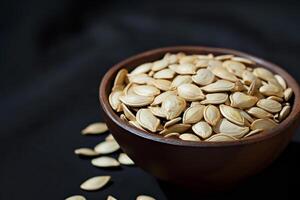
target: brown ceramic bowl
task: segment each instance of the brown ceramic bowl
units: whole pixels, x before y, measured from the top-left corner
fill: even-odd
[[[129,58],[115,65],[107,72],[103,78],[100,86],[99,95],[100,102],[103,109],[104,119],[114,137],[120,145],[123,151],[129,155],[139,167],[160,179],[189,187],[196,186],[201,186],[201,190],[204,189],[208,190],[220,188],[231,185],[244,178],[255,174],[270,165],[279,155],[287,145],[291,139],[299,123],[300,113],[300,91],[299,86],[293,77],[280,67],[257,57],[234,50],[217,48],[190,46],[179,46],[177,47],[169,47],[156,49],[139,54]],[[254,60],[259,65],[271,70],[275,73],[280,74],[287,82],[288,86],[292,88],[294,92],[293,104],[291,113],[280,125],[273,130],[264,134],[259,134],[239,141],[225,142],[192,142],[169,138],[164,138],[160,136],[142,131],[122,121],[109,105],[108,97],[110,93],[115,76],[119,69],[126,68],[130,70],[143,63],[160,59],[167,52],[175,53],[180,52],[184,52],[188,54],[203,54],[212,53],[216,55],[221,54],[232,54]]]

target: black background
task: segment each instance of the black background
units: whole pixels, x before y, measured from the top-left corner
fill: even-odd
[[[280,158],[269,168],[230,191],[210,196],[194,195],[189,192],[158,181],[137,167],[125,167],[121,170],[103,170],[92,167],[88,160],[81,160],[72,153],[76,147],[94,146],[104,137],[80,137],[80,130],[90,123],[101,120],[101,112],[97,98],[98,86],[102,76],[112,65],[129,56],[147,50],[163,46],[182,45],[202,45],[232,48],[262,57],[282,66],[299,80],[300,26],[300,5],[295,1],[269,2],[255,1],[123,1],[68,1],[64,0],[32,1],[1,1],[0,8],[1,23],[0,48],[1,55],[0,84],[0,200],[21,199],[62,199],[73,194],[83,194],[89,199],[105,199],[109,193],[122,200],[133,199],[139,194],[147,194],[160,199],[213,199],[230,197],[231,199],[252,198],[290,198],[294,194],[298,194],[296,182],[300,175],[298,162],[300,153],[299,133]],[[99,192],[84,192],[79,189],[79,184],[89,176],[112,174],[112,184]]]

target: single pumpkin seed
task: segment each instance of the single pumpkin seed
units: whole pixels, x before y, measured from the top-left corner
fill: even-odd
[[[167,91],[162,93],[154,98],[153,103],[152,101],[151,106],[156,105],[157,105],[161,104],[164,99],[168,96],[172,94],[176,95],[174,94],[178,93],[174,90],[170,90],[172,91]]]
[[[217,107],[212,105],[209,105],[205,107],[203,113],[204,118],[206,122],[213,126],[215,126],[221,118],[221,115],[218,108]]]
[[[270,113],[258,107],[253,107],[249,109],[248,108],[247,113],[248,113],[253,116],[257,118],[263,119],[264,118],[273,118],[273,115]]]
[[[120,166],[120,163],[114,158],[106,156],[101,156],[103,157],[99,157],[91,160],[91,164],[94,166],[99,167],[116,167]]]
[[[219,108],[221,112],[221,113],[225,118],[234,123],[238,125],[239,125],[243,126],[245,122],[244,118],[241,114],[239,110],[226,105],[220,105]]]
[[[93,123],[89,125],[81,131],[82,135],[88,135],[101,134],[109,130],[108,129],[108,128],[106,124],[101,122],[96,122],[98,123]]]
[[[172,79],[174,77],[175,73],[176,72],[168,68],[166,69],[164,69],[157,72],[153,75],[154,78],[159,79]]]
[[[182,134],[178,137],[182,140],[189,141],[201,141],[200,138],[193,134],[189,133],[183,133],[185,134]]]
[[[205,106],[201,105],[194,105],[192,106],[191,104],[191,107],[187,108],[184,113],[183,116],[183,123],[186,124],[191,124],[199,122],[203,117],[203,114]]]
[[[149,97],[155,96],[160,94],[160,90],[153,86],[149,85],[138,85],[140,86],[136,86],[134,87],[134,91],[137,95],[144,96],[151,96]]]
[[[200,88],[202,89],[202,90],[206,92],[222,92],[231,91],[235,86],[235,84],[229,81],[223,80],[219,80],[215,82]]]
[[[171,84],[171,89],[175,89],[179,86],[185,83],[192,83],[192,77],[189,75],[179,75],[177,76],[176,76],[173,80]]]
[[[219,133],[223,133],[227,134],[236,138],[241,138],[246,134],[249,132],[249,127],[242,127],[235,124],[224,118],[223,118],[213,127],[214,131],[214,132]]]
[[[201,101],[200,103],[203,104],[207,105],[208,104],[219,104],[224,103],[226,102],[228,98],[228,94],[224,93],[211,93],[213,94],[209,94],[205,95],[206,99]]]
[[[249,133],[244,136],[244,138],[246,138],[257,134],[263,131],[263,129],[256,129],[249,132]]]
[[[136,119],[139,124],[144,128],[152,132],[156,132],[158,127],[160,123],[160,120],[156,117],[153,114],[150,109],[141,109],[137,112],[136,117]]]
[[[154,98],[153,96],[143,96],[131,94],[127,94],[129,95],[124,95],[119,97],[120,101],[126,105],[134,107],[142,107],[151,104],[153,102]]]
[[[177,122],[181,121],[182,118],[180,117],[176,117],[178,118],[175,118],[169,121],[167,121],[163,127],[166,128],[171,126],[177,123]]]
[[[131,158],[129,158],[127,154],[123,153],[120,153],[118,159],[119,163],[121,163],[123,165],[134,165],[134,163]]]
[[[251,64],[249,65],[254,64],[255,64],[255,62],[246,58],[240,57],[234,56],[236,57],[232,57],[231,60],[238,62],[244,63],[247,64]]]
[[[268,96],[272,96],[283,97],[283,91],[281,90],[282,89],[276,86],[271,84],[266,84],[268,85],[264,85],[259,88],[259,92],[263,94],[264,95]]]
[[[284,91],[287,87],[287,85],[285,81],[280,75],[276,74],[275,76],[274,74],[274,77],[280,85]]]
[[[242,78],[244,70],[246,69],[246,66],[243,64],[242,63],[230,60],[228,60],[223,62],[223,66],[231,73],[237,76]]]
[[[174,54],[166,53],[163,59],[166,60],[167,60],[168,64],[173,64],[178,62],[178,58],[176,54]]]
[[[178,95],[188,101],[195,101],[204,99],[205,97],[200,88],[197,86],[193,84],[190,84],[186,83],[186,84],[179,85],[177,89]]]
[[[279,114],[279,121],[281,121],[285,119],[287,117],[291,110],[291,106],[287,105],[283,107]]]
[[[179,63],[181,64],[188,63],[192,63],[198,58],[194,55],[190,55],[188,56],[184,56],[179,59]]]
[[[112,134],[110,134],[104,139],[107,141],[115,140],[115,139]]]
[[[138,196],[137,196],[136,200],[154,200],[156,199],[150,196],[144,195],[140,195]]]
[[[211,136],[212,132],[212,128],[211,127],[208,123],[204,121],[201,121],[192,126],[192,130],[195,131],[193,132],[202,138],[205,139]]]
[[[277,123],[270,119],[266,119],[268,118],[264,119],[256,119],[251,125],[251,130],[261,129],[264,130],[270,130],[276,127],[277,125]]]
[[[272,113],[276,113],[280,111],[282,107],[280,103],[271,99],[262,99],[257,102],[257,106],[267,111]]]
[[[142,64],[138,66],[133,70],[130,72],[129,76],[134,75],[148,73],[151,69],[153,65],[153,63],[145,63],[143,64]]]
[[[159,89],[163,91],[168,91],[170,89],[171,85],[171,81],[162,79],[153,79],[149,82],[147,83],[150,85],[152,85]]]
[[[66,200],[86,200],[86,198],[84,196],[80,195],[75,195],[71,196],[65,199]]]
[[[205,140],[205,141],[212,142],[220,142],[233,141],[237,140],[236,138],[230,135],[222,133],[217,134],[211,136],[211,137]]]
[[[168,65],[168,61],[164,59],[160,60],[153,62],[152,69],[151,67],[152,71],[159,71],[167,67]]]
[[[130,83],[142,84],[146,84],[152,80],[153,78],[151,77],[147,74],[141,73],[143,74],[139,74],[128,76],[128,78]]]
[[[121,91],[114,91],[110,93],[109,98],[109,102],[111,106],[114,110],[118,112],[122,111],[121,106],[121,100],[120,102],[119,97],[123,95],[123,92]]]
[[[283,99],[279,97],[275,96],[270,96],[268,97],[267,98],[267,99],[271,99],[281,103],[283,102]]]
[[[273,73],[267,69],[259,67],[257,69],[256,67],[253,71],[253,74],[259,78],[267,81],[271,79],[274,79]]]
[[[169,133],[165,135],[163,136],[167,138],[173,137],[177,138],[181,135],[180,134],[175,132],[173,133]]]
[[[254,96],[247,95],[241,92],[234,92],[234,93],[230,95],[230,98],[231,106],[234,107],[242,109],[249,108],[253,106],[258,100],[258,98]]]
[[[118,143],[114,140],[110,141],[105,141],[101,142],[94,147],[94,150],[99,153],[102,154],[109,154],[114,152],[120,149],[120,147]]]
[[[160,132],[159,133],[159,134],[164,135],[175,132],[182,133],[188,130],[191,126],[192,125],[186,124],[175,124],[165,129]]]
[[[190,63],[182,63],[184,64],[177,65],[177,66],[174,71],[178,74],[185,75],[191,74],[195,74],[196,73],[196,69],[195,65],[194,65]]]
[[[75,149],[74,152],[76,155],[85,156],[96,156],[101,154],[97,152],[92,149],[88,148],[78,148],[80,149]]]
[[[127,79],[128,70],[126,69],[122,69],[120,70],[119,70],[114,81],[114,86],[121,85],[123,85],[125,82],[126,77]]]
[[[196,75],[193,75],[192,78],[193,82],[195,82],[197,84],[202,85],[206,85],[210,84],[214,81],[215,77],[215,76],[210,70],[206,69],[201,69],[197,71]]]
[[[153,115],[157,116],[158,117],[166,118],[166,114],[164,110],[160,107],[149,107],[149,108]]]
[[[194,62],[197,69],[198,68],[203,68],[208,67],[209,63],[209,60],[211,59],[199,59],[199,58]]]
[[[163,100],[162,105],[161,107],[164,112],[165,110],[165,113],[167,120],[173,119],[177,117],[182,113],[186,106],[186,101],[182,98],[176,95],[169,95]]]
[[[293,90],[291,88],[287,88],[284,92],[284,97],[285,101],[289,101],[289,100],[293,94]]]
[[[221,61],[230,59],[235,56],[231,54],[227,54],[225,55],[220,55],[215,57],[216,60],[220,60]]]
[[[214,75],[222,79],[227,80],[233,82],[237,81],[238,79],[233,73],[229,72],[226,68],[222,67],[213,67],[209,68]]]
[[[97,176],[95,177],[89,178],[89,179],[83,182],[80,186],[80,188],[87,191],[91,191],[98,190],[105,186],[109,181],[112,178],[109,176]]]
[[[127,119],[134,121],[136,120],[136,117],[135,116],[125,104],[122,104],[122,109]]]

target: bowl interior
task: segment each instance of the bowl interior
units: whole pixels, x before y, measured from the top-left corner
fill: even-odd
[[[193,146],[197,147],[200,146],[211,147],[216,146],[239,145],[256,142],[269,138],[281,133],[284,133],[285,128],[289,126],[299,118],[299,113],[300,107],[299,96],[300,92],[299,87],[295,79],[284,70],[278,66],[265,60],[256,57],[239,51],[229,49],[205,47],[189,46],[180,46],[176,47],[169,47],[156,49],[145,52],[131,57],[113,66],[105,75],[102,80],[99,90],[99,98],[103,110],[115,124],[122,127],[131,133],[141,137],[156,141],[174,145]],[[263,134],[258,134],[250,137],[235,141],[225,142],[199,142],[185,141],[173,138],[165,138],[157,134],[146,132],[134,127],[123,121],[120,118],[110,106],[108,99],[114,79],[118,71],[122,68],[126,68],[130,71],[137,66],[146,62],[149,62],[160,59],[168,52],[173,53],[183,52],[187,54],[204,54],[213,53],[214,55],[227,54],[232,54],[250,59],[256,62],[257,66],[261,66],[266,68],[277,74],[281,75],[286,81],[288,86],[292,88],[294,92],[294,95],[292,101],[292,110],[288,117],[283,121],[273,130],[267,131]]]

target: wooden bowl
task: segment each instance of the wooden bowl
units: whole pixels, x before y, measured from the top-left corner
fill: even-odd
[[[300,115],[300,89],[295,79],[284,70],[277,65],[251,55],[237,51],[228,49],[206,47],[190,46],[177,46],[175,47],[169,47],[152,50],[133,56],[113,66],[105,75],[102,80],[99,91],[99,98],[103,111],[104,119],[114,137],[120,145],[123,151],[129,155],[139,167],[160,179],[188,187],[200,187],[202,191],[209,191],[222,188],[235,184],[240,180],[257,173],[271,164],[285,148],[291,139],[299,123]],[[202,54],[213,53],[214,55],[223,54],[231,54],[247,58],[254,60],[257,64],[266,68],[282,76],[293,90],[294,94],[292,109],[288,117],[273,130],[265,133],[256,135],[239,141],[223,142],[193,142],[170,138],[165,138],[158,135],[142,131],[122,121],[116,113],[110,106],[108,99],[116,73],[122,68],[127,68],[130,70],[143,63],[160,59],[167,52],[175,53],[182,52],[189,54]]]

